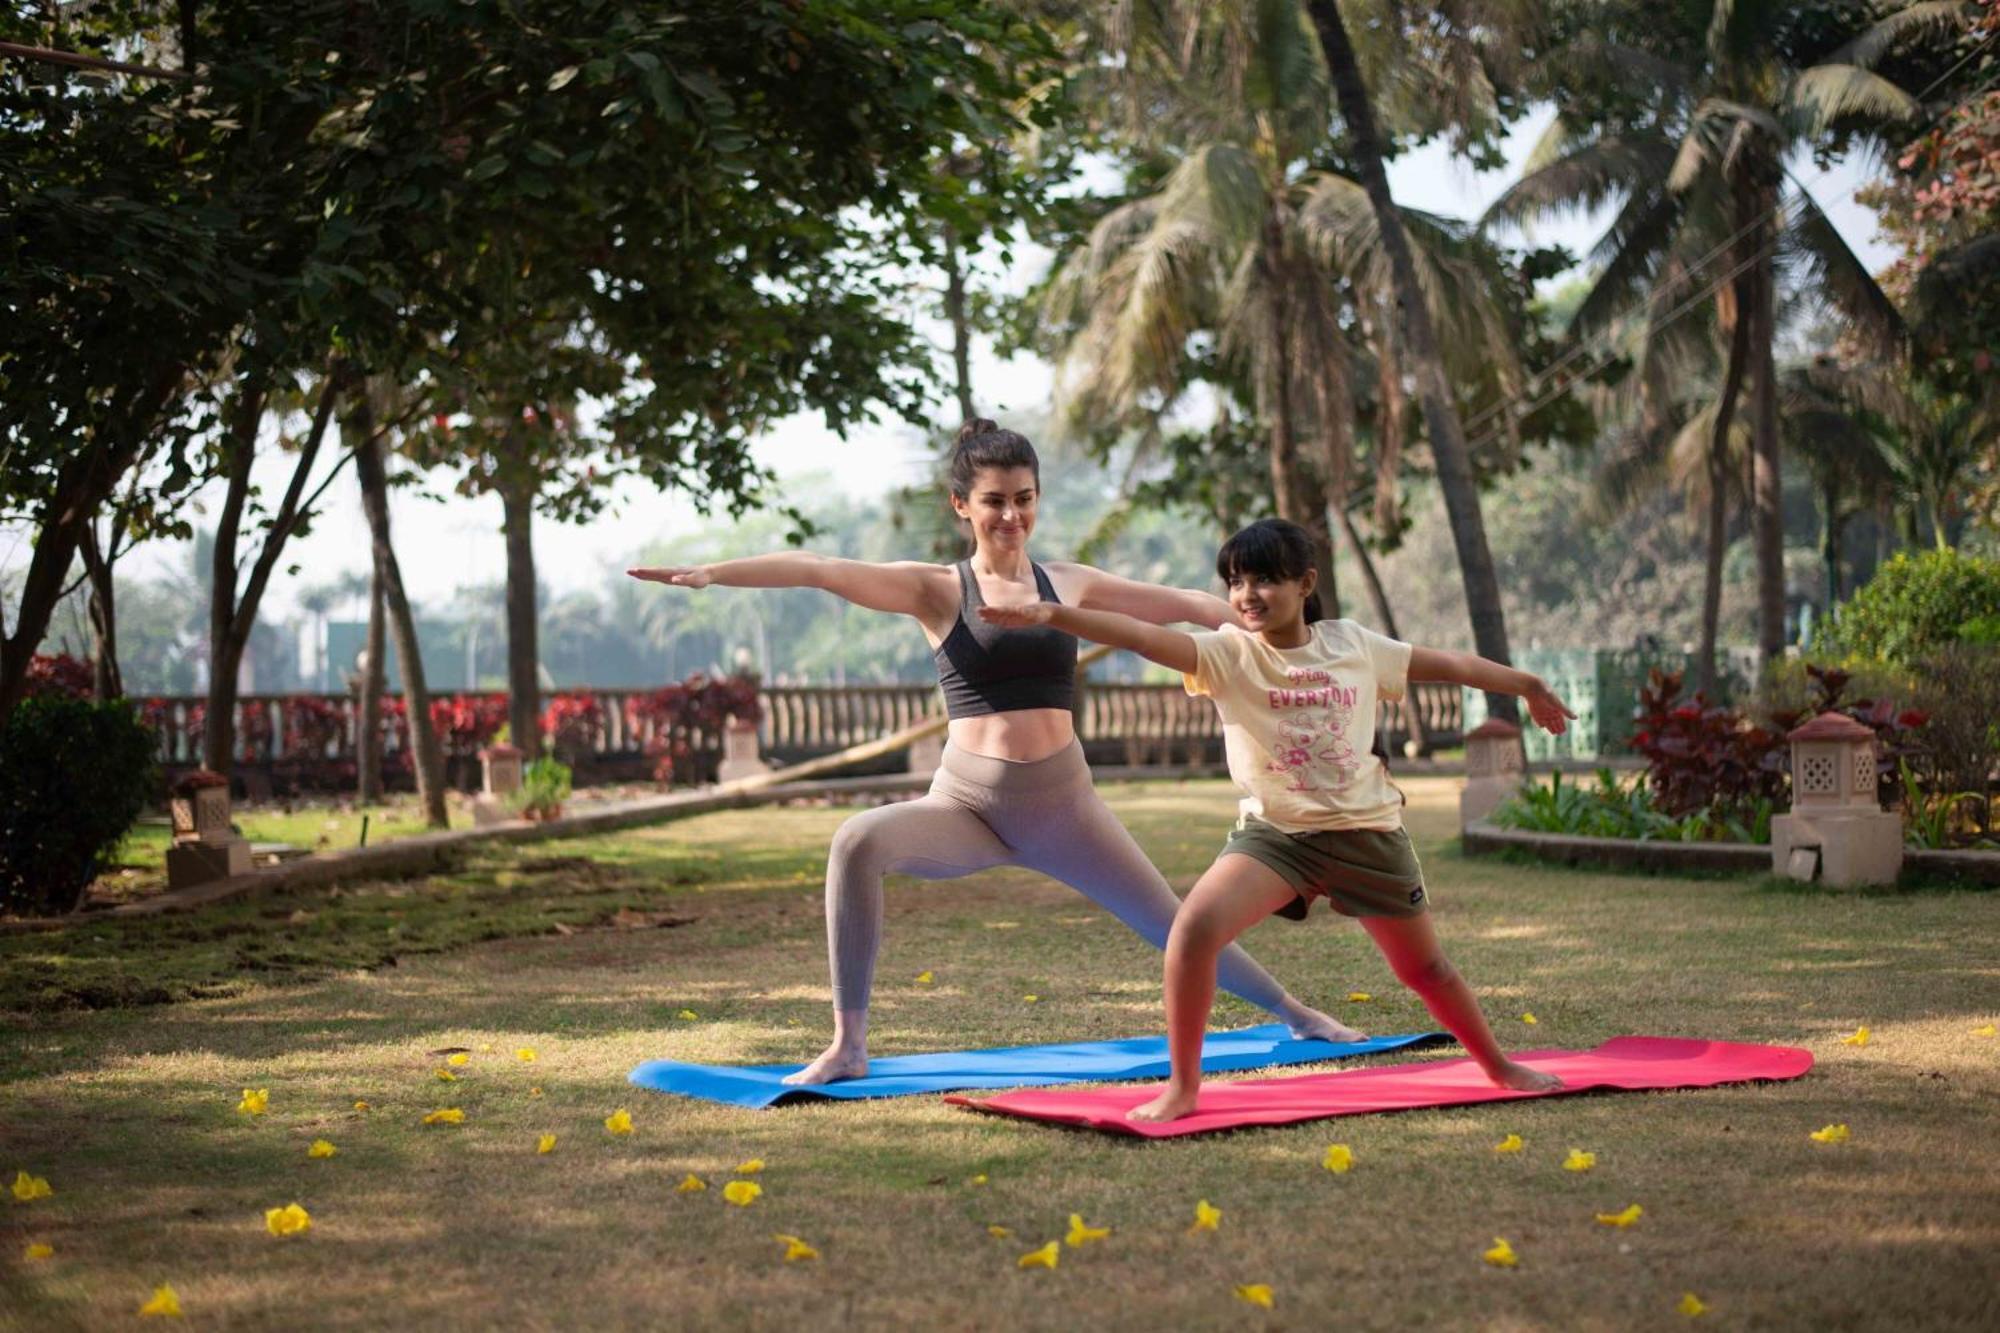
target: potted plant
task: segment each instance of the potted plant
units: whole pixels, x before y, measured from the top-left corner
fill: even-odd
[[[519,812],[524,819],[544,822],[560,818],[566,801],[572,790],[572,771],[568,766],[551,757],[544,757],[527,764],[518,793]]]

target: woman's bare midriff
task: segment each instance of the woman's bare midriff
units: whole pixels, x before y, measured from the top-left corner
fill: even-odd
[[[1056,753],[1069,745],[1075,736],[1073,715],[1066,709],[1041,708],[1020,710],[955,719],[949,725],[949,738],[952,745],[961,750],[986,757],[1016,762],[1034,762]]]

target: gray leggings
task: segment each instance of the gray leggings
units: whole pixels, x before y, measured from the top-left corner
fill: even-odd
[[[884,806],[850,818],[838,828],[830,847],[826,891],[829,951],[835,1009],[866,1010],[881,937],[883,876],[892,872],[929,880],[954,878],[1001,865],[1018,865],[1056,878],[1105,908],[1158,949],[1164,949],[1179,902],[1164,878],[1097,795],[1079,743],[1037,761],[1017,762],[973,754],[948,744],[928,795],[915,801]],[[1218,981],[1229,992],[1275,1013],[1287,997],[1283,988],[1234,943],[1220,956]]]

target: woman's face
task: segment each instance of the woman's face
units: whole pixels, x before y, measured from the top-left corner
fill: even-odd
[[[1034,527],[1039,491],[1034,470],[1026,466],[1010,468],[983,468],[976,471],[967,498],[951,497],[954,512],[971,524],[978,546],[989,551],[1012,551],[1024,548]]]

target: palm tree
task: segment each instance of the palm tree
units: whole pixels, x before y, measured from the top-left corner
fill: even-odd
[[[1674,22],[1675,11],[1628,0],[1593,8],[1588,31],[1549,53],[1538,66],[1559,112],[1521,178],[1491,208],[1488,218],[1514,220],[1623,201],[1595,254],[1601,273],[1570,326],[1576,335],[1603,334],[1644,303],[1642,321],[1717,282],[1714,314],[1730,345],[1717,407],[1717,433],[1725,435],[1747,384],[1754,446],[1751,487],[1758,574],[1760,651],[1767,661],[1784,648],[1784,595],[1777,380],[1773,350],[1779,260],[1842,313],[1867,344],[1889,354],[1903,341],[1902,321],[1893,305],[1806,191],[1790,178],[1785,163],[1799,150],[1867,136],[1917,114],[1917,100],[1871,68],[1904,42],[1960,23],[1961,6],[1929,0],[1896,11],[1841,44],[1822,36],[1824,12],[1792,4],[1743,5],[1715,0],[1701,31]]]
[[[1357,182],[1308,164],[1333,152],[1327,71],[1311,27],[1296,4],[1267,0],[1251,12],[1207,7],[1128,7],[1117,34],[1152,133],[1187,136],[1193,146],[1171,162],[1156,190],[1110,211],[1064,264],[1051,288],[1049,310],[1057,326],[1073,329],[1061,356],[1066,410],[1099,425],[1148,424],[1176,402],[1196,375],[1207,376],[1223,394],[1240,383],[1262,426],[1271,494],[1280,515],[1312,530],[1323,542],[1322,584],[1331,592],[1332,516],[1344,511],[1354,453],[1354,379],[1361,370],[1353,327],[1372,326],[1355,304],[1378,310],[1392,282],[1382,228]],[[1426,311],[1456,310],[1454,350],[1466,384],[1519,384],[1520,368],[1492,282],[1501,265],[1481,241],[1445,220],[1398,210],[1396,235],[1418,237],[1413,266]]]

